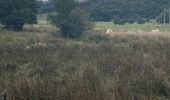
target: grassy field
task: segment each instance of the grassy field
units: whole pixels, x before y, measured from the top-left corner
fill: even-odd
[[[152,26],[151,24],[137,25],[124,25],[126,26],[111,25],[113,23],[97,22],[95,27],[101,29],[115,28],[126,30],[120,32],[124,34],[118,34],[111,36],[103,34],[106,31],[94,30],[89,32],[80,39],[76,40],[68,39],[64,39],[57,34],[56,33],[56,28],[45,24],[35,25],[33,27],[26,25],[23,32],[17,32],[2,30],[1,28],[0,32],[0,93],[6,92],[9,100],[169,100],[170,98],[170,38],[168,24],[166,28],[158,27],[160,25]],[[159,28],[161,30],[166,29],[166,32],[162,32],[158,34],[145,34],[148,32],[146,31],[143,36],[142,33],[138,34],[131,34],[125,31],[133,30],[131,32],[135,33],[134,28],[141,29],[142,31],[155,29]]]
[[[132,29],[141,29],[146,31],[155,30],[153,29],[158,29],[162,31],[165,31],[168,32],[166,31],[170,32],[170,24],[164,24],[166,25],[162,24],[158,24],[154,23],[156,24],[152,23],[140,24],[130,24],[120,25],[116,25],[111,22],[95,22],[95,27],[99,29],[110,29],[108,28],[113,29],[127,29],[125,30]]]

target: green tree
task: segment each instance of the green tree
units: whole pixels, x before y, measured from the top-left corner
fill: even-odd
[[[169,23],[170,22],[169,15],[170,17],[169,9],[166,9],[164,13],[164,11],[157,17],[157,21],[160,23],[164,23],[164,20],[165,20],[165,23]],[[165,12],[165,17],[164,15]],[[164,19],[164,18],[165,18],[165,19]]]
[[[51,0],[45,1],[38,0],[37,3],[37,10],[39,14],[43,14],[51,12],[53,12],[54,9],[53,4]]]
[[[87,29],[88,28],[90,24],[89,25],[88,14],[86,12],[78,7],[79,3],[74,1],[75,0],[53,0],[53,1],[55,8],[55,13],[51,14],[49,14],[48,18],[52,23],[53,24],[59,28],[60,28],[61,34],[64,37],[74,38],[78,38],[82,35],[83,31]]]
[[[21,31],[23,29],[23,25],[26,23],[31,24],[36,23],[36,12],[37,14],[36,7],[36,0],[1,0],[0,3],[0,8],[1,6],[0,13],[0,22],[4,25],[5,25],[6,30],[7,29],[11,29],[17,31]]]
[[[169,7],[170,3],[170,0],[86,0],[83,7],[89,12],[93,20],[98,21],[111,21],[113,19],[116,23],[118,22],[120,23],[124,22],[127,23],[131,23],[135,22],[139,18],[150,20],[148,19],[155,19],[165,8]],[[114,19],[113,18],[117,17],[118,18]]]

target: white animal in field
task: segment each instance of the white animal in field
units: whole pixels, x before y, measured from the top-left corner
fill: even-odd
[[[109,35],[113,34],[113,30],[111,29],[107,29],[106,32],[106,34],[110,34]]]
[[[40,43],[36,43],[32,46],[34,47],[39,46],[45,47],[48,46],[44,43],[38,42]]]
[[[155,30],[151,30],[151,33],[159,33],[161,31],[158,29],[153,29]]]
[[[32,48],[33,47],[47,47],[47,44],[39,42],[38,43],[34,43],[36,44],[29,46],[28,44],[25,48],[25,50],[28,50]]]

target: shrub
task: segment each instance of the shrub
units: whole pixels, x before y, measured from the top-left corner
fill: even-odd
[[[52,14],[49,15],[48,18],[51,22],[51,23],[60,28],[61,34],[61,36],[69,38],[78,38],[82,35],[83,31],[87,29],[90,24],[89,25],[88,15],[85,11],[79,8],[78,7],[76,2],[72,0],[54,0],[54,5],[56,9],[56,12]]]

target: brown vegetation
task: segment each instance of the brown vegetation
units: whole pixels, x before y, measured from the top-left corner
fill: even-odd
[[[53,35],[45,33],[32,33],[26,32],[20,33],[5,31],[0,31],[0,93],[6,92],[9,100],[168,100],[170,95],[170,37],[166,35],[139,35],[133,34],[115,35],[110,41],[106,41],[95,43],[86,40],[89,39],[75,40],[67,40],[60,37],[53,37]],[[47,44],[44,46],[32,46],[39,43]],[[26,49],[27,45],[31,48]]]

